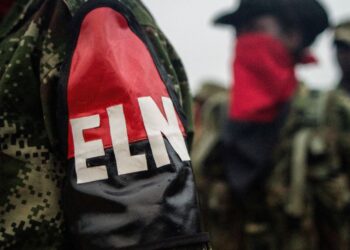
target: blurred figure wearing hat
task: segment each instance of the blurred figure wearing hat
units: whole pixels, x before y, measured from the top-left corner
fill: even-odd
[[[349,19],[338,24],[334,29],[334,43],[336,50],[336,56],[340,71],[340,81],[336,89],[331,92],[332,99],[329,103],[329,118],[338,135],[339,153],[341,157],[342,172],[346,173],[348,182],[349,182],[350,178],[350,127],[349,121],[350,117],[350,19]],[[322,249],[339,249],[335,247],[337,246],[343,245],[341,249],[349,249],[350,245],[350,198],[348,198],[347,203],[338,215],[334,213],[326,217],[332,222],[328,224],[328,232],[333,231],[333,242],[329,242],[333,245]],[[346,189],[349,194],[350,191],[349,183]],[[341,193],[338,188],[337,196]],[[327,233],[327,229],[322,231]],[[323,237],[327,237],[326,233]],[[331,234],[328,238],[332,238]]]
[[[274,212],[275,223],[283,232],[279,237],[284,249],[301,249],[336,250],[349,249],[349,224],[350,206],[349,173],[350,159],[349,155],[350,147],[350,126],[349,63],[350,56],[349,43],[349,35],[350,27],[347,21],[335,27],[334,43],[337,50],[337,56],[341,72],[340,83],[335,90],[329,91],[311,90],[301,86],[293,98],[287,120],[280,137],[277,148],[274,153],[274,168],[266,185],[268,192],[267,200],[270,208]]]
[[[349,183],[350,169],[350,126],[349,122],[350,116],[350,20],[341,23],[334,27],[334,43],[336,50],[337,61],[340,68],[340,81],[336,89],[329,92],[323,115],[326,122],[327,130],[331,131],[328,140],[328,148],[332,148],[328,152],[328,157],[335,159],[332,165],[324,158],[321,163],[325,167],[321,168],[323,172],[329,172],[328,177],[321,180],[316,181],[308,188],[308,192],[312,194],[313,200],[312,208],[315,231],[317,231],[317,244],[315,249],[326,250],[336,250],[349,249],[350,245],[350,225],[349,221],[350,211],[350,187]],[[308,169],[309,175],[313,172]]]
[[[338,61],[342,74],[342,78],[339,87],[345,90],[350,94],[350,20],[342,23],[335,27],[335,35],[334,42],[336,47],[337,53],[337,57]]]
[[[232,69],[233,79],[228,110],[228,121],[223,133],[222,139],[225,146],[224,158],[226,179],[234,198],[235,205],[240,206],[241,216],[244,221],[242,227],[244,241],[243,248],[256,250],[275,249],[276,245],[267,207],[266,209],[265,183],[273,167],[272,155],[277,144],[280,132],[286,121],[289,111],[290,103],[299,86],[294,70],[297,63],[310,63],[315,61],[308,51],[308,47],[315,41],[316,37],[328,27],[328,17],[326,12],[319,2],[314,0],[242,0],[235,11],[223,15],[216,19],[215,23],[221,25],[230,25],[235,28],[237,39],[234,54],[235,56]]]

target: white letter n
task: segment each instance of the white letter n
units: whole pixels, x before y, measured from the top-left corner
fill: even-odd
[[[162,134],[166,137],[173,148],[179,156],[182,161],[189,161],[190,157],[187,149],[185,141],[180,129],[175,109],[172,102],[170,98],[162,97],[163,106],[165,111],[166,119],[162,113],[157,106],[157,105],[151,97],[141,97],[143,98],[138,98],[138,100],[142,115],[147,135],[150,142],[151,147],[154,159],[158,168],[166,165],[170,164],[170,160],[167,152]]]

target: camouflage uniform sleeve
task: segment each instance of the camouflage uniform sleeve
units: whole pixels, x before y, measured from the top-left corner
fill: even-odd
[[[339,148],[342,167],[342,170],[347,173],[349,179],[350,173],[350,153],[349,155],[350,149],[350,99],[347,93],[341,90],[337,90],[332,93],[332,101],[329,113],[331,117],[329,119],[332,123],[333,130],[335,131],[338,138],[339,138],[338,145]]]
[[[47,132],[48,111],[51,106],[54,87],[57,80],[57,71],[60,57],[53,50],[59,46],[59,40],[52,41],[48,38],[51,34],[46,27],[51,26],[53,34],[56,29],[64,29],[69,19],[65,19],[61,13],[65,13],[66,9],[59,1],[29,0],[31,1],[18,0],[2,24],[0,34],[0,156],[0,184],[1,188],[0,211],[0,249],[58,249],[62,245],[64,228],[61,207],[61,197],[60,193],[64,171],[51,146]],[[44,57],[42,51],[43,47],[47,49]],[[53,53],[46,53],[49,49]]]
[[[186,130],[188,136],[187,139],[188,145],[191,145],[194,131],[193,127],[192,106],[192,98],[190,92],[189,84],[187,78],[185,70],[181,61],[175,50],[166,37],[154,23],[144,22],[145,30],[151,40],[161,59],[161,62],[163,66],[168,73],[169,78],[171,79],[173,84],[172,87],[177,96],[185,114],[187,119]]]
[[[194,131],[193,125],[192,108],[192,98],[186,73],[183,65],[177,53],[169,41],[164,34],[157,25],[155,20],[150,12],[142,2],[138,0],[133,0],[126,3],[133,11],[138,18],[152,42],[155,48],[161,59],[161,63],[168,73],[168,75],[173,82],[173,87],[176,93],[185,114],[187,118],[186,131],[187,129],[188,138],[187,140],[189,145],[191,145]]]
[[[188,132],[191,139],[191,141],[193,136],[194,130],[193,124],[192,103],[192,97],[190,89],[188,80],[184,66],[180,58],[174,48],[169,41],[165,40],[167,41],[167,46],[169,54],[169,56],[173,66],[178,79],[181,94],[182,98],[182,102],[183,108],[187,116],[188,122]]]
[[[147,127],[147,122],[142,104],[143,96],[158,100],[169,99],[175,107],[184,128],[189,126],[183,122],[183,96],[177,72],[175,68],[165,39],[150,17],[137,5],[137,1],[95,1],[91,1],[82,7],[76,14],[73,24],[73,45],[68,51],[67,59],[62,70],[59,91],[61,107],[58,112],[63,141],[61,148],[68,147],[68,181],[63,192],[65,198],[64,209],[68,225],[77,245],[95,246],[98,241],[104,237],[103,247],[150,246],[155,249],[159,245],[167,249],[208,249],[207,236],[200,228],[198,212],[190,220],[186,218],[187,214],[179,214],[176,221],[183,220],[187,223],[181,223],[181,229],[172,230],[176,222],[168,218],[167,211],[167,192],[163,192],[163,186],[159,183],[154,191],[153,186],[157,181],[140,189],[139,183],[158,177],[158,167],[155,169],[158,152],[153,150],[148,140],[149,135],[138,133]],[[73,122],[84,118],[81,114],[92,115],[100,119],[102,125],[97,128],[103,128],[102,116],[91,106],[87,105],[92,99],[96,105],[101,105],[104,113],[111,117],[112,113],[107,114],[112,108],[104,105],[118,104],[123,110],[123,122],[126,130],[138,132],[125,136],[128,148],[144,151],[142,170],[123,172],[123,165],[116,156],[121,156],[112,144],[101,145],[101,152],[96,152],[96,156],[102,157],[103,175],[99,177],[94,173],[82,174],[76,166],[80,159],[79,146],[70,142],[76,142]],[[183,206],[184,202],[172,201],[172,214],[183,211],[185,207],[191,209],[197,207],[195,189],[191,182],[191,188],[182,199],[190,198],[192,206]],[[164,185],[164,190],[170,190],[167,186],[176,187],[177,192],[182,192],[181,182],[192,180],[179,175],[183,167],[172,160],[171,162],[178,169],[168,174],[177,177]],[[106,183],[113,192],[113,202],[103,194],[101,183]],[[116,216],[111,227],[106,226],[102,218],[112,213]],[[81,229],[78,225],[89,220],[95,226],[91,230]],[[120,179],[140,175],[140,179],[131,179],[121,187],[118,183]],[[99,137],[111,137],[116,132],[101,129]],[[107,209],[112,203],[126,207],[121,211]],[[130,194],[136,193],[135,199],[129,194],[126,200],[124,194],[119,193],[124,188],[130,189]],[[87,203],[87,195],[98,202],[99,207]],[[133,225],[128,229],[129,235],[125,237],[123,227],[127,224]],[[163,199],[158,202],[155,211],[151,199]],[[183,135],[180,131],[183,148],[187,151]],[[188,173],[192,176],[189,160],[180,164],[188,163]],[[142,226],[136,226],[133,222],[135,216]],[[103,87],[94,85],[100,81],[103,76]],[[162,172],[161,180],[165,180],[168,173]],[[174,148],[170,147],[165,152],[168,156]],[[116,183],[109,182],[113,178],[119,179]],[[94,215],[87,216],[89,209]],[[178,151],[180,159],[186,160]],[[83,165],[87,168],[88,163],[84,160]],[[112,70],[120,74],[109,74]],[[108,119],[105,124],[115,121]],[[168,225],[161,226],[164,220]],[[115,156],[104,157],[110,153]],[[83,179],[89,175],[92,179]],[[152,239],[155,234],[158,239]],[[149,171],[153,175],[146,175]],[[181,209],[174,208],[181,205]],[[161,233],[154,232],[161,229]],[[150,200],[145,203],[143,199]],[[77,208],[72,211],[71,207]],[[85,55],[80,57],[74,55]]]
[[[70,29],[69,24],[72,19],[72,15],[65,2],[60,0],[55,2],[55,4],[47,30],[43,34],[39,50],[41,51],[41,55],[39,63],[40,77],[40,85],[41,100],[43,112],[43,116],[47,132],[52,148],[57,151],[59,140],[59,135],[57,134],[56,113],[56,90],[60,75],[60,69],[65,58],[69,37],[69,31]]]

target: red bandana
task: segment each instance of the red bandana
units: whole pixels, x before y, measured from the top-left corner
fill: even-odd
[[[295,63],[291,55],[279,40],[268,35],[260,33],[241,35],[237,40],[236,51],[236,56],[233,67],[234,79],[234,84],[231,93],[230,117],[237,120],[260,122],[270,122],[277,116],[279,104],[286,102],[290,99],[296,89],[297,83],[294,70]]]

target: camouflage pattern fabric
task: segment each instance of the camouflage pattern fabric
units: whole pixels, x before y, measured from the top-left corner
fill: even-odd
[[[276,149],[274,157],[274,170],[265,185],[267,190],[260,189],[248,194],[244,202],[236,200],[231,194],[223,176],[223,169],[220,158],[216,152],[220,150],[220,145],[210,137],[215,138],[215,132],[206,133],[200,131],[219,131],[223,122],[218,107],[226,106],[224,97],[216,98],[220,94],[213,94],[213,90],[207,91],[204,87],[196,96],[196,126],[197,132],[192,157],[197,178],[206,223],[210,232],[214,249],[230,250],[235,249],[303,250],[334,249],[349,249],[349,208],[350,200],[349,181],[350,121],[350,97],[346,92],[340,89],[327,93],[309,90],[305,85],[301,84],[292,102],[287,121],[281,133],[279,145]]]
[[[203,83],[200,90],[196,93],[194,105],[195,115],[195,127],[196,131],[192,153],[192,161],[202,206],[202,210],[205,222],[210,234],[211,242],[214,249],[223,250],[233,250],[238,249],[239,239],[241,234],[239,224],[240,226],[237,208],[234,206],[231,193],[224,177],[224,171],[221,159],[221,153],[222,149],[220,139],[222,127],[226,119],[228,96],[228,91],[217,82],[210,81]]]
[[[261,250],[266,249],[273,250],[274,248],[271,224],[269,218],[269,210],[266,204],[265,199],[266,195],[264,189],[255,189],[245,196],[244,200],[234,196],[227,182],[224,169],[222,139],[222,130],[226,121],[227,113],[228,93],[227,89],[220,88],[217,84],[209,82],[203,85],[195,97],[195,121],[196,135],[194,139],[194,148],[192,152],[192,158],[201,200],[204,218],[210,233],[211,239],[214,249],[226,250],[257,249]]]
[[[348,118],[350,98],[339,89],[330,93],[325,93],[309,90],[302,85],[293,102],[287,123],[282,133],[279,147],[276,151],[275,159],[276,165],[270,179],[267,184],[268,196],[268,202],[272,216],[271,222],[274,226],[273,233],[276,237],[274,243],[277,249],[297,250],[316,249],[349,249],[349,229],[347,212],[350,200],[348,176],[348,159],[349,137],[348,132],[349,128]]]
[[[334,34],[334,41],[338,42],[342,42],[346,44],[350,44],[350,20],[343,22],[335,27]]]
[[[272,238],[270,232],[270,224],[265,221],[269,212],[265,203],[265,193],[261,190],[256,191],[249,193],[244,201],[238,199],[232,193],[226,179],[225,174],[222,152],[223,152],[221,137],[227,114],[228,92],[226,88],[221,88],[216,82],[206,82],[195,96],[195,124],[196,132],[192,154],[192,160],[196,176],[205,221],[210,233],[211,239],[214,249],[227,250],[256,249],[273,249]]]
[[[58,135],[55,125],[55,92],[60,73],[60,68],[64,58],[69,36],[69,26],[73,16],[85,0],[18,0],[6,18],[2,22],[0,28],[0,192],[0,249],[67,249],[64,245],[64,224],[60,201],[60,194],[62,181],[65,175],[65,165],[60,160],[57,154]],[[185,72],[180,60],[175,51],[158,27],[150,14],[140,1],[136,0],[121,1],[129,8],[142,25],[147,34],[154,44],[165,68],[174,83],[173,87],[181,100],[181,104],[189,117],[191,117],[191,103],[188,84]],[[209,249],[209,246],[192,246],[184,249]],[[187,132],[192,135],[192,123],[189,119]]]

